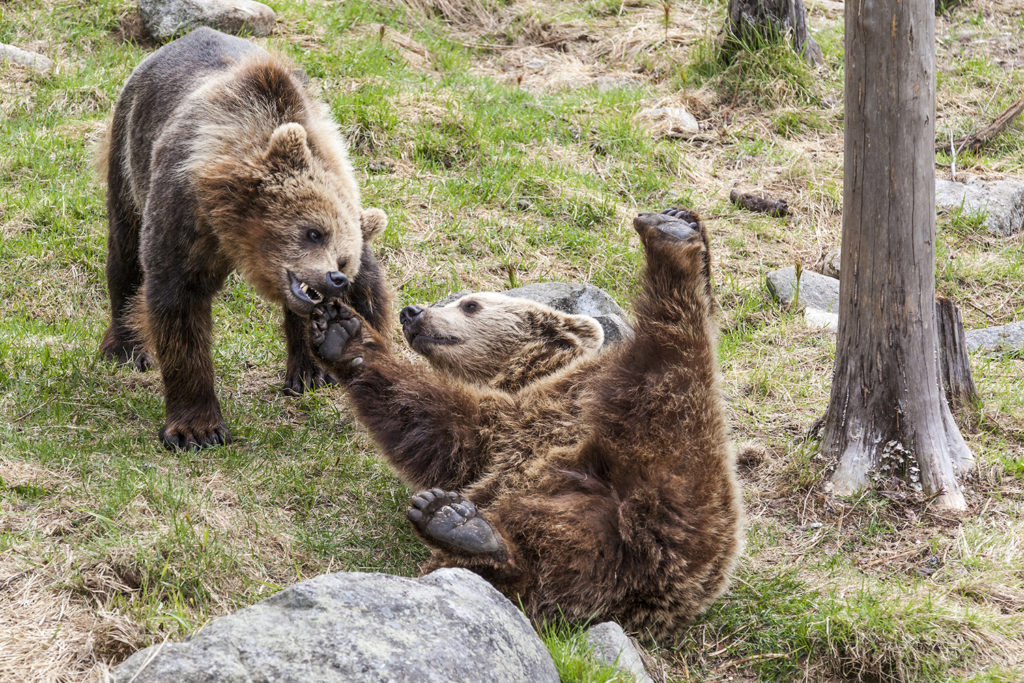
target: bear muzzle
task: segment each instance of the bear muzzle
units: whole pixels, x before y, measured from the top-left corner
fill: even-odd
[[[295,312],[304,315],[309,314],[313,307],[326,299],[340,297],[350,288],[351,282],[345,273],[338,271],[326,272],[322,282],[311,285],[297,276],[291,270],[287,271],[290,296],[288,302],[289,307]]]

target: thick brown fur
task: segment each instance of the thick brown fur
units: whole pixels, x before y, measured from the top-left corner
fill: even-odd
[[[156,356],[164,379],[166,422],[160,436],[168,447],[205,447],[230,440],[213,387],[211,300],[234,269],[264,297],[283,305],[288,356],[285,389],[294,394],[333,380],[310,355],[305,320],[318,295],[340,296],[373,326],[389,328],[390,295],[368,242],[385,227],[386,217],[380,210],[363,210],[346,149],[326,107],[312,96],[301,72],[249,42],[203,28],[164,46],[137,66],[118,99],[100,159],[106,170],[109,226],[107,274],[113,316],[100,348],[106,357],[146,370]]]
[[[453,565],[474,570],[521,604],[537,623],[564,617],[574,621],[615,619],[629,630],[663,638],[706,609],[724,590],[742,545],[742,501],[720,399],[706,233],[695,215],[682,209],[641,215],[634,221],[648,259],[641,292],[635,302],[635,337],[598,355],[570,328],[561,336],[545,328],[557,323],[543,306],[518,299],[522,329],[492,345],[495,319],[485,317],[491,299],[471,295],[445,309],[406,309],[401,316],[407,340],[434,368],[407,362],[389,350],[384,339],[345,307],[333,303],[314,311],[310,334],[318,356],[345,382],[357,413],[394,466],[411,486],[428,489],[414,496],[408,516],[433,553],[423,570]],[[557,370],[545,369],[508,391],[494,387],[500,370],[458,371],[456,361],[464,353],[467,367],[484,368],[478,355],[498,347],[510,366],[517,365],[518,345],[528,348],[530,336],[549,339],[553,352],[576,341],[576,349]],[[476,299],[460,323],[452,319],[463,303]],[[464,339],[478,336],[486,343],[466,344]]]

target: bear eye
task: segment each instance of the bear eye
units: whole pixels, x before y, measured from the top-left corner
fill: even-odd
[[[467,301],[460,304],[460,308],[463,312],[467,314],[471,314],[476,312],[480,309],[480,305],[475,301]]]
[[[312,228],[307,231],[306,236],[309,241],[315,244],[322,244],[323,240],[323,235],[321,231],[314,228]]]

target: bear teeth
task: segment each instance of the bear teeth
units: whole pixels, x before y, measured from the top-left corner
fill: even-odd
[[[305,295],[315,304],[319,303],[323,300],[323,296],[316,290],[311,288],[304,283],[300,283],[300,288]]]

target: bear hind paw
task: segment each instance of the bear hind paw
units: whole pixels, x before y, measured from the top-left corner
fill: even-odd
[[[447,548],[475,555],[497,553],[505,547],[500,535],[489,522],[480,515],[473,503],[454,492],[447,492],[436,488],[420,492],[413,496],[407,515],[416,528],[425,538]]]

